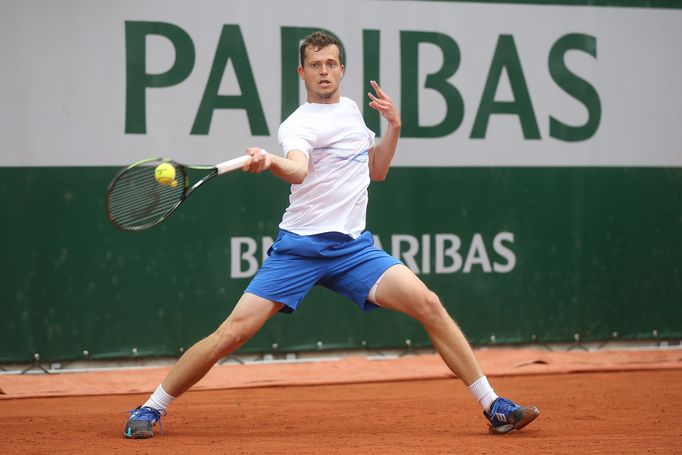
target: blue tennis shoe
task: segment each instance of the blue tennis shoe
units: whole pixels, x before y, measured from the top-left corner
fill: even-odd
[[[489,432],[497,434],[503,434],[515,429],[519,430],[533,421],[540,413],[536,407],[525,407],[518,405],[507,399],[499,397],[491,404],[490,413],[484,411],[484,415],[488,421],[489,425]]]
[[[140,406],[135,409],[128,411],[131,415],[127,421],[124,431],[124,437],[131,439],[141,439],[153,437],[153,431],[152,427],[158,422],[162,433],[164,432],[161,423],[161,417],[166,415],[166,411],[160,411],[147,406]]]

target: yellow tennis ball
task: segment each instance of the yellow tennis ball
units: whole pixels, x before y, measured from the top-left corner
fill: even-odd
[[[171,185],[175,180],[175,169],[171,164],[167,163],[162,163],[156,167],[155,172],[155,177],[157,181],[161,184],[166,185]]]

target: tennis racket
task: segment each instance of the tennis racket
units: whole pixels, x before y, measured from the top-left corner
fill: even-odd
[[[153,227],[169,217],[180,205],[203,184],[214,177],[240,168],[250,157],[246,155],[212,166],[195,166],[183,165],[166,158],[151,158],[139,161],[121,170],[114,178],[107,188],[105,199],[105,211],[110,222],[117,228],[124,231],[140,231]],[[161,184],[156,177],[157,167],[165,164],[164,169],[173,177]],[[194,183],[190,181],[189,170],[202,172],[204,176]],[[174,174],[167,166],[172,166]]]

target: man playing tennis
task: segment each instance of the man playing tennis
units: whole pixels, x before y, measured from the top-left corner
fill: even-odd
[[[369,180],[382,181],[386,176],[397,146],[402,121],[390,98],[375,81],[371,81],[370,106],[380,112],[388,124],[384,137],[375,145],[374,133],[367,128],[357,106],[352,100],[340,96],[340,83],[344,73],[342,45],[335,37],[316,31],[301,43],[301,65],[297,72],[306,85],[307,101],[282,123],[277,135],[285,156],[273,155],[251,147],[246,152],[252,158],[243,165],[246,172],[261,173],[267,170],[291,184],[290,204],[283,216],[279,234],[266,259],[229,316],[216,331],[193,346],[183,355],[146,403],[132,411],[124,430],[126,438],[146,438],[154,436],[152,428],[166,412],[167,406],[204,376],[216,362],[234,352],[255,334],[269,318],[278,312],[293,312],[311,288],[318,284],[344,295],[365,310],[381,307],[403,312],[422,323],[437,350],[450,369],[463,380],[482,407],[492,433],[503,433],[524,427],[539,415],[537,408],[520,406],[495,394],[482,372],[469,344],[438,298],[408,267],[373,244],[372,233],[364,230]]]

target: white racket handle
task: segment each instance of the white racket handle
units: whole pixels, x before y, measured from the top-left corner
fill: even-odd
[[[228,172],[241,168],[244,164],[251,157],[248,155],[244,155],[237,158],[222,162],[214,166],[217,168],[219,175]]]

